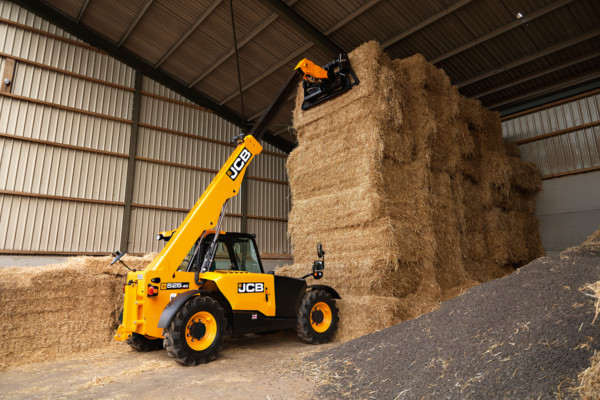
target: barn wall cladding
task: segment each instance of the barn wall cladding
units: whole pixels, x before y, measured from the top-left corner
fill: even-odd
[[[154,239],[157,232],[176,228],[234,148],[229,141],[239,131],[238,127],[207,111],[155,81],[140,75],[133,69],[9,1],[0,1],[0,73],[12,76],[11,83],[0,87],[0,254],[104,254],[123,247],[126,242],[128,252],[139,253],[159,251],[163,246]],[[242,196],[235,197],[228,207],[225,229],[240,230],[246,217],[248,230],[255,233],[262,253],[290,254],[286,233],[289,204],[289,190],[285,168],[286,155],[271,145],[264,144],[265,150],[248,170],[246,208],[242,204]],[[138,111],[133,113],[137,97]]]
[[[554,255],[565,249],[581,242],[600,226],[600,135],[600,90],[596,89],[585,93],[504,118],[502,123],[504,139],[518,144],[523,159],[536,164],[540,169],[543,181],[542,190],[537,196],[537,208],[536,213],[539,220],[542,243],[547,255]]]

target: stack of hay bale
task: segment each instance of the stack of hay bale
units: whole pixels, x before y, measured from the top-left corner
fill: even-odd
[[[288,224],[296,265],[278,270],[280,274],[298,276],[306,272],[316,255],[316,243],[321,242],[327,257],[323,282],[332,286],[342,295],[339,340],[350,339],[420,315],[435,308],[439,302],[455,296],[473,285],[502,276],[542,254],[532,195],[539,190],[541,183],[537,168],[521,160],[516,146],[503,143],[498,115],[483,108],[478,102],[462,97],[443,72],[427,62],[421,55],[391,61],[376,42],[368,42],[348,54],[350,62],[360,81],[351,91],[307,110],[300,110],[304,94],[299,89],[293,122],[298,135],[298,147],[290,154],[287,165],[292,195],[292,207]]]
[[[0,335],[2,339],[0,346],[0,370],[15,365],[37,361],[56,359],[64,355],[105,347],[114,342],[113,336],[117,327],[118,317],[123,305],[123,287],[127,270],[121,264],[109,265],[113,257],[75,257],[62,264],[40,267],[12,267],[0,268],[0,301],[2,305],[0,316],[3,322],[0,328]],[[145,268],[157,254],[149,254],[143,257],[125,256],[123,260],[130,267],[139,270]]]

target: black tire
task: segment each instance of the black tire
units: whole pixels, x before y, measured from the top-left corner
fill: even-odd
[[[222,348],[227,321],[225,317],[225,312],[218,301],[210,297],[200,296],[193,296],[189,301],[185,303],[175,315],[168,327],[164,331],[164,346],[170,356],[183,365],[196,365],[214,360],[217,354]]]
[[[132,336],[126,340],[126,343],[132,348],[137,351],[143,352],[147,352],[159,350],[163,350],[163,339],[150,339],[140,334],[136,333],[132,333]]]
[[[300,304],[297,316],[297,332],[299,337],[304,341],[311,344],[322,344],[331,341],[337,329],[339,318],[339,311],[331,294],[323,289],[307,291]]]
[[[163,339],[150,339],[140,334],[134,332],[131,337],[126,340],[126,343],[132,348],[137,351],[144,352],[154,351],[163,349]],[[119,325],[122,323],[123,317],[123,312],[122,310],[118,319]]]

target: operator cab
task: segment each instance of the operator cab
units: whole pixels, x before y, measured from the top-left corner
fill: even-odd
[[[217,271],[243,271],[253,273],[264,273],[261,261],[253,235],[245,233],[228,232],[219,234],[217,242],[217,248],[214,259],[209,270],[210,272]],[[214,237],[214,233],[209,233],[203,237],[201,236],[192,247],[179,267],[177,271],[194,272],[200,269],[207,251]]]

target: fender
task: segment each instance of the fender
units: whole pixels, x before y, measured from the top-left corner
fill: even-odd
[[[318,289],[324,290],[329,293],[330,293],[333,299],[341,299],[340,295],[334,289],[329,286],[325,285],[311,285],[307,287],[308,291],[313,290],[320,290]]]
[[[181,293],[170,301],[164,309],[159,319],[158,328],[167,328],[170,323],[177,312],[191,297],[201,292],[200,288],[195,290],[191,290]]]

